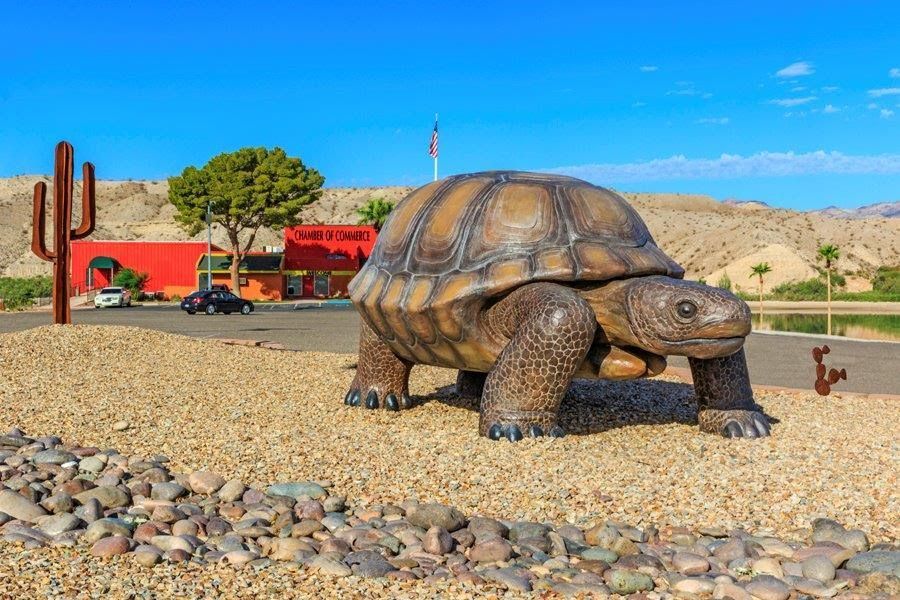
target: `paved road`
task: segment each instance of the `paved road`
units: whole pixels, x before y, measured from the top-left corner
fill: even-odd
[[[76,324],[132,325],[198,337],[224,337],[275,341],[293,349],[351,353],[356,351],[359,318],[353,308],[316,308],[288,311],[266,310],[265,305],[249,316],[234,315],[190,316],[171,306],[143,306],[127,309],[73,310],[73,319]],[[811,389],[815,378],[814,367],[810,352],[813,346],[827,343],[832,349],[826,360],[826,365],[848,369],[849,380],[836,385],[836,390],[871,393],[900,394],[900,343],[870,342],[808,336],[761,334],[753,333],[745,344],[753,383],[807,389]],[[0,313],[0,333],[22,330],[50,323],[50,313],[24,313]],[[687,360],[673,356],[670,365],[687,368]]]

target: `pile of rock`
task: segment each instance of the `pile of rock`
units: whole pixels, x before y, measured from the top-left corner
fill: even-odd
[[[278,563],[322,572],[333,576],[435,581],[450,578],[469,583],[523,591],[552,590],[561,593],[670,593],[681,597],[708,596],[738,600],[785,600],[792,595],[823,597],[866,594],[900,594],[900,548],[895,544],[871,544],[862,530],[847,530],[833,520],[815,520],[807,541],[793,542],[741,530],[633,527],[611,521],[583,531],[580,527],[467,516],[450,506],[409,501],[398,504],[348,507],[345,498],[331,493],[329,481],[276,483],[261,491],[205,470],[187,474],[169,473],[166,456],[128,457],[111,450],[65,445],[56,437],[29,438],[16,429],[0,437],[0,532],[4,541],[22,543],[26,548],[84,544],[95,557],[123,556],[149,568],[160,562],[222,563],[259,569]]]

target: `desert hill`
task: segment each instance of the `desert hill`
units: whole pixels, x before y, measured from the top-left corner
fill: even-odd
[[[879,266],[900,264],[900,219],[840,214],[846,211],[801,212],[772,208],[760,202],[725,203],[703,195],[624,192],[624,196],[640,212],[660,246],[687,269],[687,278],[703,278],[714,284],[725,272],[740,289],[755,290],[755,280],[749,279],[749,266],[764,260],[774,267],[766,282],[768,288],[783,282],[815,277],[816,249],[821,242],[837,244],[843,253],[837,269],[844,274],[870,273]],[[168,202],[166,181],[97,181],[97,227],[92,239],[142,239],[169,240],[190,239],[174,220],[175,210]],[[48,273],[49,267],[30,253],[32,196],[34,183],[40,179],[51,185],[51,178],[40,176],[20,176],[0,180],[0,275],[15,276]],[[395,202],[411,191],[411,187],[392,186],[373,188],[327,188],[321,199],[301,213],[306,223],[356,223],[355,209],[371,198],[382,197]],[[259,233],[256,246],[281,245],[281,233],[268,230]],[[228,247],[223,234],[214,228],[213,242]],[[196,239],[205,239],[202,232]]]

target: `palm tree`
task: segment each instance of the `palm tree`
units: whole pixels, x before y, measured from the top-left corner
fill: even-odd
[[[818,257],[824,260],[827,276],[827,334],[831,336],[832,330],[831,291],[831,275],[833,264],[840,258],[839,248],[832,244],[824,244],[818,248]]]
[[[389,214],[394,209],[394,203],[388,201],[383,198],[375,198],[370,200],[356,211],[360,218],[358,224],[371,224],[378,232],[384,224]]]
[[[758,264],[751,266],[751,272],[750,277],[758,276],[759,280],[759,315],[760,323],[762,322],[763,310],[763,276],[773,270],[767,262],[763,262]]]

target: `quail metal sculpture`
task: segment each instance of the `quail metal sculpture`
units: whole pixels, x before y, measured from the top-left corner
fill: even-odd
[[[76,229],[72,229],[74,151],[70,143],[63,141],[56,145],[55,156],[53,194],[54,198],[53,216],[54,220],[53,234],[54,240],[52,250],[48,250],[45,243],[46,185],[43,181],[35,185],[33,212],[33,226],[32,251],[41,259],[53,263],[52,310],[55,324],[71,324],[69,267],[70,261],[70,241],[85,238],[93,232],[95,224],[95,186],[94,167],[90,162],[83,163],[83,186],[81,223]]]
[[[451,177],[416,190],[396,206],[384,226],[368,263],[350,284],[350,297],[362,317],[358,370],[344,401],[347,405],[398,410],[412,406],[407,380],[413,364],[427,364],[459,369],[459,395],[480,397],[480,433],[492,439],[564,434],[557,421],[560,401],[574,376],[617,380],[656,375],[665,368],[665,355],[686,355],[692,368],[700,430],[732,437],[760,437],[770,435],[769,421],[754,401],[743,350],[744,339],[750,332],[750,312],[745,302],[726,291],[681,279],[685,271],[657,247],[641,217],[618,194],[573,178],[520,172],[490,172]]]

